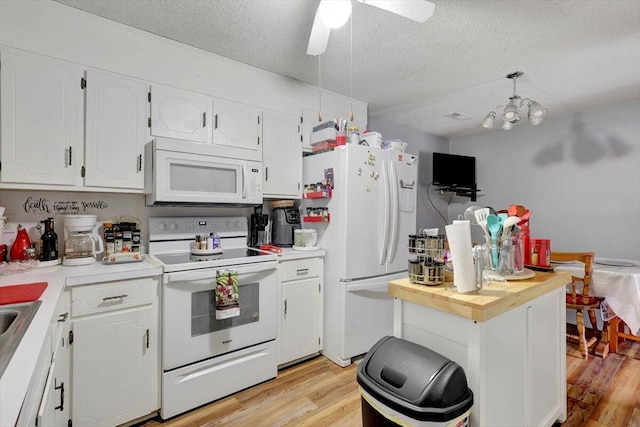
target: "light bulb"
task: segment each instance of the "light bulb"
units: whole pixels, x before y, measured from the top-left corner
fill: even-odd
[[[487,129],[491,129],[494,127],[495,121],[496,113],[497,112],[493,111],[486,116],[481,124],[481,126]]]
[[[321,0],[318,11],[323,22],[328,26],[332,28],[338,28],[344,25],[347,21],[351,13],[352,6],[350,0]]]
[[[540,118],[544,117],[545,113],[546,115],[547,109],[543,107],[542,106],[542,105],[534,101],[533,100],[529,106],[529,116]]]
[[[513,122],[509,121],[504,121],[502,126],[500,127],[504,130],[510,130],[513,128],[514,124]]]
[[[543,118],[541,117],[535,117],[530,115],[528,119],[528,123],[533,126],[536,126],[543,122]]]
[[[508,121],[513,121],[519,118],[518,114],[518,110],[514,103],[510,102],[505,108],[502,116],[503,120]]]

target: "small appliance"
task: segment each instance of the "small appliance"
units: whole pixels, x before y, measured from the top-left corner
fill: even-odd
[[[102,238],[99,236],[96,224],[96,215],[70,215],[65,217],[64,222],[65,247],[63,265],[72,266],[87,265],[95,262],[97,258],[104,252],[104,246]]]
[[[269,216],[265,214],[255,213],[250,216],[250,230],[249,247],[258,247],[263,244],[268,244],[267,234],[267,228],[269,221]]]
[[[278,207],[273,210],[271,214],[272,230],[272,244],[281,247],[292,247],[294,243],[294,230],[301,228],[300,217],[298,209],[294,207]]]

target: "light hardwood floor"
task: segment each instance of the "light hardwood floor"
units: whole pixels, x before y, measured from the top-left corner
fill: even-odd
[[[238,427],[309,426],[325,427],[330,426],[361,427],[360,397],[356,380],[356,365],[341,368],[321,356],[281,371],[276,379],[256,386],[164,422],[157,418],[140,425],[145,427],[228,426]],[[583,360],[577,347],[567,344],[567,370],[568,418],[563,427],[640,427],[640,342],[627,341],[622,343],[617,354],[609,354],[605,360],[590,355],[588,360]]]

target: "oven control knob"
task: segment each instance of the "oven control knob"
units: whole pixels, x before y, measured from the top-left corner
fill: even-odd
[[[170,223],[169,226],[170,230],[175,231],[177,228],[177,224],[174,222]]]
[[[236,221],[235,223],[235,227],[236,229],[240,229],[241,227],[241,223],[240,221]]]
[[[162,231],[164,231],[166,227],[164,223],[160,222],[158,225],[158,229]]]

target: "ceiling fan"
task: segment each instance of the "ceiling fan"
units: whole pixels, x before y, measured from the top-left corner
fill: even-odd
[[[325,53],[331,28],[338,28],[345,24],[351,13],[351,0],[321,0],[317,10],[312,29],[306,54],[316,56]],[[429,1],[425,0],[356,0],[358,1],[399,15],[421,23],[432,17],[435,5]]]

